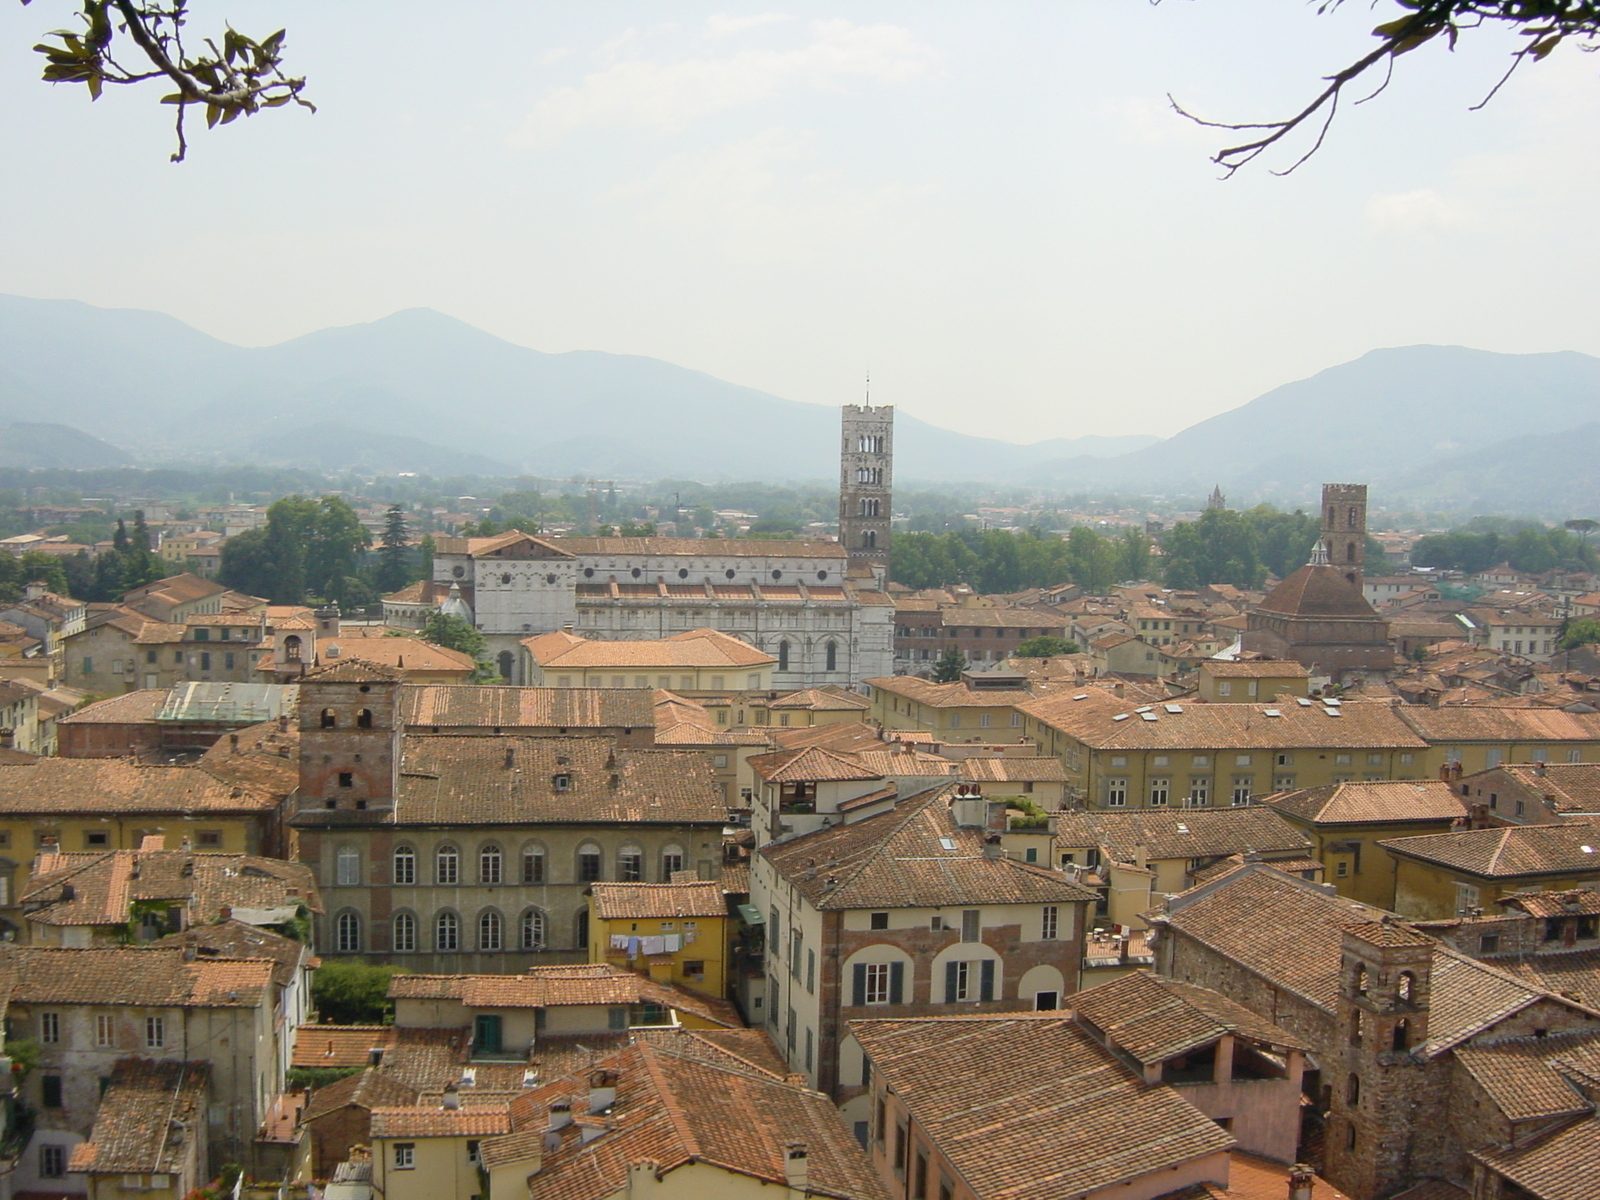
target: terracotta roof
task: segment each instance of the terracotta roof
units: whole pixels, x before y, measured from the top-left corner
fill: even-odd
[[[1057,1200],[1148,1177],[1233,1147],[1234,1139],[1169,1086],[1147,1085],[1084,1031],[1058,1014],[1009,1014],[1003,1017],[852,1021],[849,1026],[871,1061],[873,1071],[908,1109],[912,1119],[982,1200]],[[975,1089],[971,1067],[983,1063],[982,1086]]]
[[[637,640],[599,640],[576,639],[560,631],[524,639],[522,643],[544,671],[600,669],[674,670],[681,668],[734,669],[774,665],[778,659],[737,638],[706,627],[659,639]]]
[[[309,962],[314,963],[309,945],[266,929],[231,920],[212,924],[194,926],[147,943],[151,947],[193,947],[200,958],[245,959],[264,959],[272,964],[274,982],[280,987],[287,987],[293,984],[298,973]]]
[[[754,1069],[768,1072],[781,1077],[788,1074],[789,1068],[780,1051],[766,1031],[762,1029],[691,1030],[678,1027],[637,1028],[629,1034],[634,1041],[652,1044],[686,1057],[695,1057],[716,1065],[724,1065],[743,1070]]]
[[[652,693],[643,689],[557,688],[430,684],[405,687],[401,693],[401,719],[407,727],[429,726],[444,729],[513,729],[528,728],[573,729],[646,728],[653,724]]]
[[[364,1068],[370,1063],[372,1049],[388,1047],[395,1040],[394,1026],[355,1026],[302,1024],[297,1028],[291,1063],[292,1067],[339,1068]]]
[[[407,1107],[375,1108],[371,1110],[370,1137],[377,1138],[433,1137],[489,1137],[508,1133],[510,1129],[509,1111],[506,1107],[445,1109],[437,1106],[411,1106]]]
[[[57,724],[152,723],[168,698],[168,688],[135,690],[94,702],[59,720]]]
[[[1278,793],[1264,802],[1279,812],[1318,824],[1358,824],[1415,821],[1447,821],[1466,817],[1466,807],[1450,785],[1440,780],[1351,782]]]
[[[1148,860],[1197,859],[1252,851],[1278,853],[1309,850],[1311,844],[1305,835],[1271,809],[1261,806],[1243,806],[1214,809],[1062,812],[1054,815],[1057,844],[1068,847],[1103,846],[1120,862],[1133,862],[1141,845]]]
[[[1495,1172],[1542,1200],[1600,1200],[1600,1174],[1592,1166],[1600,1160],[1600,1118],[1592,1117],[1578,1122],[1532,1144],[1512,1150],[1474,1152],[1473,1156]]]
[[[358,1073],[314,1090],[301,1116],[302,1122],[311,1122],[345,1107],[359,1107],[369,1110],[415,1105],[419,1095],[417,1090],[391,1075],[366,1066],[367,1059],[363,1058],[363,1069]]]
[[[186,963],[180,948],[67,948],[13,945],[0,954],[0,970],[10,975],[9,998],[13,1003],[42,1004],[133,1005],[155,1007],[255,1007],[272,1001],[272,963],[266,960],[198,959]]]
[[[455,671],[470,674],[476,665],[470,655],[417,638],[406,637],[346,639],[336,636],[319,639],[316,650],[317,661],[325,666],[345,662],[348,656],[359,658],[364,665],[386,667],[402,674],[409,671]]]
[[[117,1062],[99,1102],[90,1139],[72,1148],[69,1171],[99,1174],[181,1174],[190,1151],[185,1138],[202,1129],[210,1066],[204,1062],[162,1061],[127,1059]]]
[[[1032,693],[1023,688],[971,688],[964,682],[936,683],[910,676],[868,678],[865,683],[878,690],[905,697],[925,706],[937,708],[1002,707],[1016,706],[1033,699]]]
[[[1202,662],[1199,669],[1204,673],[1218,679],[1309,678],[1309,670],[1298,662],[1286,660],[1209,660]]]
[[[1068,881],[1060,873],[1002,857],[990,858],[984,852],[985,832],[956,826],[944,787],[899,801],[890,810],[854,823],[827,828],[764,847],[761,851],[779,875],[819,910],[951,906],[978,904],[1062,904],[1093,899],[1095,894]]]
[[[1600,812],[1600,762],[1587,764],[1503,765],[1497,769],[1535,795],[1552,798],[1557,812]]]
[[[1544,1038],[1511,1039],[1489,1046],[1462,1045],[1455,1050],[1455,1058],[1488,1094],[1508,1121],[1522,1121],[1591,1112],[1592,1106],[1568,1081],[1555,1064],[1561,1055],[1577,1045],[1595,1042],[1600,1034],[1587,1032],[1575,1034],[1558,1034]]]
[[[1307,564],[1293,572],[1269,592],[1257,606],[1258,610],[1294,616],[1329,617],[1374,617],[1376,612],[1364,598],[1360,588],[1350,583],[1335,566]]]
[[[170,850],[117,850],[100,852],[41,854],[18,898],[31,922],[56,926],[124,924],[128,921],[130,903],[160,899],[184,906],[186,923],[205,926],[221,920],[224,908],[244,910],[292,910],[302,905],[312,911],[321,911],[314,874],[308,866],[250,855]]]
[[[1379,843],[1392,853],[1483,878],[1583,873],[1600,877],[1600,829],[1586,824],[1508,826],[1388,839]]]
[[[1213,1042],[1233,1033],[1271,1048],[1310,1049],[1301,1039],[1218,993],[1140,970],[1068,997],[1063,1007],[1091,1023],[1117,1046],[1144,1064],[1156,1064]]]
[[[561,537],[546,539],[548,544],[576,556],[593,557],[649,556],[654,557],[683,556],[704,559],[735,557],[753,557],[783,559],[845,559],[848,551],[835,541],[746,539],[729,538],[712,540],[668,537]],[[482,554],[481,550],[474,548],[473,553]]]
[[[831,686],[806,689],[789,693],[769,702],[768,707],[772,709],[800,709],[814,711],[853,711],[870,709],[870,703],[866,698]]]
[[[748,759],[749,767],[767,783],[874,780],[882,777],[881,772],[869,768],[854,755],[839,754],[818,746],[810,746],[800,749],[781,751]]]
[[[356,656],[349,656],[310,672],[303,677],[327,682],[386,683],[403,681],[403,674],[391,666],[368,661]]]
[[[1025,782],[1065,782],[1067,778],[1065,768],[1059,759],[1051,757],[1002,757],[968,757],[960,760],[960,776],[970,781],[988,783]]]
[[[1523,892],[1502,896],[1495,902],[1505,907],[1518,909],[1536,917],[1547,917],[1578,914],[1594,915],[1600,913],[1600,893],[1592,889],[1583,888],[1560,891]]]
[[[588,1071],[521,1097],[513,1103],[514,1134],[483,1143],[485,1162],[501,1166],[543,1153],[537,1181],[540,1200],[586,1200],[624,1190],[630,1166],[643,1161],[654,1162],[660,1176],[693,1161],[783,1188],[787,1145],[797,1141],[807,1146],[808,1194],[842,1200],[888,1200],[882,1182],[826,1097],[754,1066],[712,1059],[690,1047],[664,1046],[650,1039],[599,1061],[594,1067],[616,1073],[616,1101],[604,1116],[588,1112]],[[557,1135],[554,1146],[542,1141],[548,1110],[556,1102],[570,1103],[575,1122]],[[604,1133],[586,1142],[579,1130],[603,1122]]]
[[[1600,713],[1572,713],[1557,709],[1468,705],[1432,707],[1423,705],[1404,705],[1396,710],[1400,718],[1419,735],[1433,742],[1510,741],[1600,741]]]
[[[277,802],[273,794],[228,782],[202,767],[144,766],[120,759],[77,759],[43,758],[32,764],[0,766],[0,812],[14,815],[34,813],[184,813],[201,812],[254,814],[273,810]]]
[[[720,881],[697,882],[690,883],[647,884],[637,883],[592,883],[588,889],[595,915],[602,920],[672,918],[723,917],[728,913]]]
[[[626,1005],[647,1001],[687,1012],[722,1025],[738,1028],[743,1027],[731,1005],[671,986],[658,984],[617,966],[602,963],[530,968],[524,975],[393,976],[388,993],[391,999],[454,999],[467,1008],[534,1008],[600,1005]]]

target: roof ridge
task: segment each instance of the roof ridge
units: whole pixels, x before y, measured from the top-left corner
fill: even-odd
[[[916,794],[906,799],[908,811],[891,829],[886,823],[885,830],[874,844],[864,850],[853,865],[843,871],[835,891],[842,891],[870,864],[876,861],[890,842],[924,812],[928,807],[941,797],[941,793],[951,785],[946,784],[929,790],[919,803]],[[897,804],[881,817],[894,814],[899,802]],[[833,828],[849,828],[848,823]]]

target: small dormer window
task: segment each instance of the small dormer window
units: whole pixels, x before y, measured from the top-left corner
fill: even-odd
[[[563,772],[553,775],[553,787],[556,792],[566,792],[570,790],[572,781],[572,776],[568,773]]]

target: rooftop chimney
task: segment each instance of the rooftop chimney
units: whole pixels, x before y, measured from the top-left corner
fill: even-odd
[[[1312,1200],[1314,1173],[1307,1164],[1297,1163],[1291,1167],[1288,1177],[1288,1200]]]
[[[449,1111],[459,1110],[460,1106],[460,1099],[458,1087],[453,1082],[444,1088],[441,1100],[441,1109]]]
[[[1114,684],[1113,691],[1114,695],[1119,698],[1124,698],[1126,690],[1124,682],[1119,681]]]
[[[617,1073],[608,1071],[596,1071],[591,1074],[588,1101],[588,1113],[592,1115],[608,1112],[616,1102],[616,1086],[619,1077]]]
[[[808,1159],[808,1149],[804,1142],[795,1141],[787,1143],[785,1155],[785,1168],[786,1182],[792,1194],[807,1195],[809,1178]]]
[[[984,841],[983,851],[985,858],[996,860],[1003,858],[1004,854],[998,834],[989,834]]]
[[[1546,775],[1546,764],[1542,761],[1538,761],[1534,763],[1535,774],[1542,777]]]
[[[552,1104],[548,1112],[548,1130],[554,1132],[564,1129],[571,1125],[573,1121],[570,1102],[558,1102]]]

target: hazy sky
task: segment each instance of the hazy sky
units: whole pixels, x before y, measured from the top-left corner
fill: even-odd
[[[1091,0],[757,4],[359,0],[194,0],[194,29],[289,30],[289,60],[310,77],[317,115],[286,108],[192,137],[189,162],[171,166],[170,115],[153,84],[89,102],[82,88],[37,83],[39,35],[70,20],[68,0],[0,3],[0,292],[163,310],[228,341],[258,345],[423,305],[539,350],[593,349],[650,355],[804,402],[856,402],[870,368],[874,398],[948,427],[1021,441],[1089,433],[1166,433],[1377,346],[1438,342],[1515,352],[1573,349],[1599,354],[1600,59],[1567,49],[1517,75],[1485,112],[1467,112],[1504,69],[1507,37],[1469,36],[1455,55],[1430,46],[1402,59],[1387,95],[1341,114],[1322,153],[1288,179],[1254,168],[1224,183],[1206,157],[1226,140],[1167,111],[1167,92],[1206,116],[1244,120],[1282,116],[1311,97],[1317,78],[1366,52],[1369,28],[1397,10],[1353,0],[1331,18],[1291,0]]]

